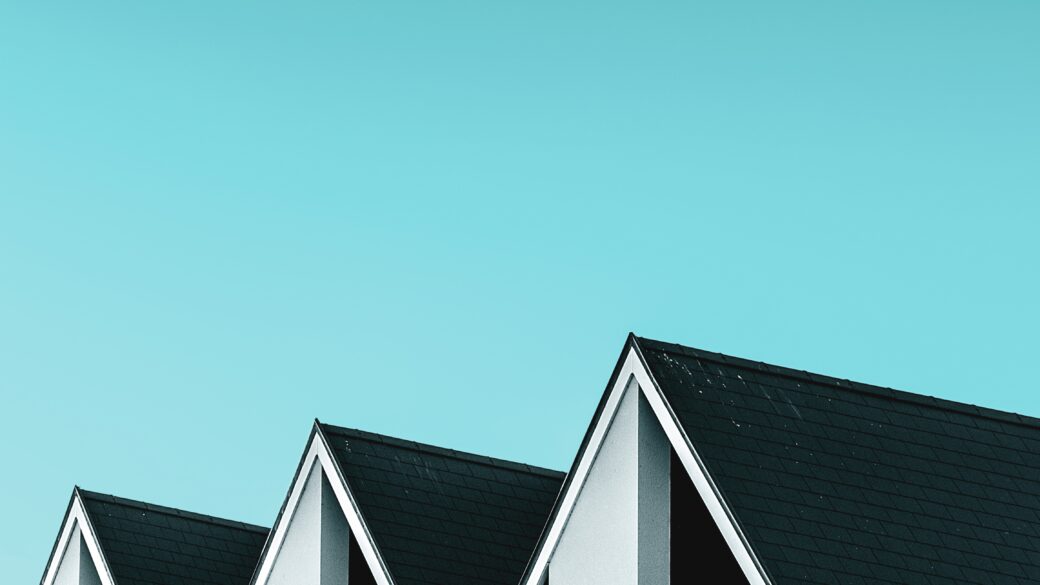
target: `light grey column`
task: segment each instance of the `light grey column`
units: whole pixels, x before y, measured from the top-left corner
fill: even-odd
[[[670,574],[670,528],[670,467],[671,447],[661,425],[644,395],[639,393],[638,456],[638,585],[668,585]]]
[[[349,526],[345,516],[328,480],[322,477],[321,507],[321,585],[348,585],[349,571],[349,540],[351,536]]]
[[[60,562],[55,578],[54,585],[102,585],[97,569],[84,540],[80,526],[76,525],[74,528]]]

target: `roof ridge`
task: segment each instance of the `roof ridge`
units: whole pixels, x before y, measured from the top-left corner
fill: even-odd
[[[85,498],[141,509],[153,512],[172,515],[188,519],[226,527],[258,532],[268,533],[270,529],[261,526],[189,511],[145,502],[78,488],[79,493]]]
[[[947,399],[849,380],[743,358],[638,336],[633,336],[639,344],[647,343],[651,349],[744,368],[804,381],[826,385],[844,390],[915,404],[940,410],[945,410],[976,417],[1040,429],[1040,418],[971,404]]]
[[[494,467],[504,468],[520,472],[556,478],[563,477],[565,473],[551,469],[508,460],[451,449],[357,429],[333,425],[322,422],[320,424],[323,429],[337,434],[386,444],[415,451],[430,453]]]

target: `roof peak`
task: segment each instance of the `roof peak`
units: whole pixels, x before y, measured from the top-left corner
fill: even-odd
[[[1040,428],[1040,418],[980,406],[916,393],[839,378],[705,350],[630,334],[630,339],[638,347],[696,358],[701,360],[723,364],[838,388],[843,390],[911,403],[940,410],[944,410],[991,420],[1035,428]]]
[[[337,426],[322,422],[318,422],[319,427],[324,431],[342,436],[381,443],[422,453],[428,453],[515,471],[555,478],[560,478],[564,476],[563,472],[513,461],[451,449],[357,429]]]
[[[176,516],[187,519],[211,524],[250,531],[267,533],[269,529],[261,526],[184,510],[121,497],[87,490],[78,486],[74,489],[83,499],[115,504],[135,508],[152,512]]]

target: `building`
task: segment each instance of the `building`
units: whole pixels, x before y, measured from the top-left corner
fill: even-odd
[[[1040,582],[1040,420],[629,336],[569,473],[565,474],[316,422],[286,499],[269,535],[259,528],[76,491],[42,584],[106,585],[239,583],[243,585],[634,585],[686,584],[701,581],[754,584],[965,584],[1015,585]],[[176,533],[191,534],[201,529],[206,547],[166,550]],[[178,518],[195,528],[169,527],[153,535],[157,518]],[[211,544],[240,537],[250,541],[232,552]],[[108,503],[111,517],[102,521],[95,501]],[[183,576],[181,567],[196,567],[199,572]]]
[[[74,490],[42,580],[47,585],[121,585],[152,583],[191,585],[224,585],[232,583],[248,583],[268,534],[265,528],[83,490],[78,487]]]
[[[254,585],[370,585],[445,583],[481,585],[516,585],[533,550],[563,482],[562,473],[316,422],[288,495],[272,531],[252,581]]]

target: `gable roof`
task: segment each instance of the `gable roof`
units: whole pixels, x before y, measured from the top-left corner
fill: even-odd
[[[397,585],[448,583],[460,585],[516,585],[551,509],[565,475],[560,472],[325,424],[318,425],[351,492],[373,540]]]
[[[248,583],[268,533],[266,528],[88,491],[77,488],[73,498],[79,496],[116,585],[244,585]]]
[[[649,371],[773,584],[819,583],[1021,584],[1040,581],[1040,423],[1037,419],[764,364],[642,338],[630,338]]]

